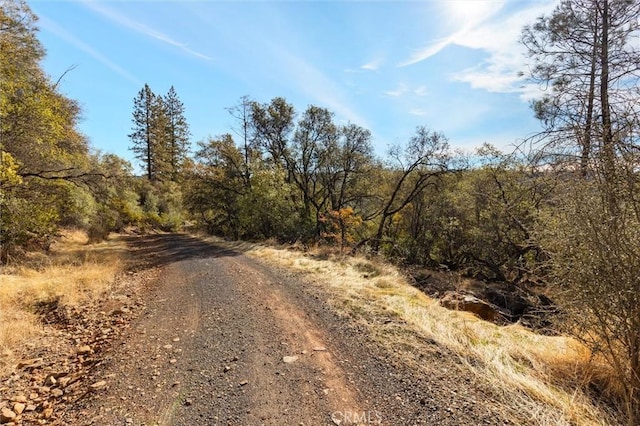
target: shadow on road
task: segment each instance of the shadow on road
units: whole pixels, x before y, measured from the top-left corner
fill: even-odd
[[[152,234],[154,235],[134,236],[125,236],[124,240],[132,250],[131,254],[130,265],[130,269],[144,269],[152,267],[162,266],[171,263],[189,259],[214,257],[237,256],[240,252],[221,247],[186,234]]]

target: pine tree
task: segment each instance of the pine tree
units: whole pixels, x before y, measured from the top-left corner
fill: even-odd
[[[133,124],[132,128],[132,132],[129,136],[133,145],[131,148],[144,170],[146,175],[149,180],[156,180],[159,178],[158,169],[162,160],[160,154],[161,142],[159,139],[162,134],[158,132],[157,125],[160,117],[158,97],[153,92],[147,83],[144,88],[140,90],[134,100],[134,108],[132,120]]]
[[[173,85],[163,99],[163,108],[166,121],[166,164],[169,174],[171,180],[176,181],[182,169],[183,164],[188,154],[190,133],[189,127],[184,114],[184,105],[180,100]]]

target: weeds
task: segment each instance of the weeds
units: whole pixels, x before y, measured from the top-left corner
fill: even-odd
[[[32,253],[27,255],[18,263],[5,267],[0,273],[0,351],[2,357],[0,363],[0,374],[5,374],[15,362],[15,358],[25,342],[32,341],[43,332],[37,313],[39,308],[54,301],[63,305],[78,305],[88,300],[99,297],[113,282],[117,273],[123,269],[124,245],[115,239],[97,244],[87,245],[87,235],[78,231],[65,231],[61,239],[52,246],[50,254]]]

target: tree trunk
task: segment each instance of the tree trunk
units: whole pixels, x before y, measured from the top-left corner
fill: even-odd
[[[600,59],[601,63],[600,88],[602,124],[602,148],[603,174],[607,201],[611,214],[615,216],[616,208],[616,199],[614,187],[615,183],[615,150],[613,136],[609,98],[609,7],[608,0],[603,0],[601,9],[602,17],[602,29]]]
[[[581,163],[581,173],[583,177],[586,177],[588,172],[588,164],[590,156],[592,141],[592,129],[594,105],[596,76],[596,68],[598,56],[598,30],[599,26],[598,21],[598,14],[596,13],[594,17],[594,27],[592,43],[593,43],[591,59],[591,65],[589,79],[589,89],[588,94],[586,119],[582,144]]]

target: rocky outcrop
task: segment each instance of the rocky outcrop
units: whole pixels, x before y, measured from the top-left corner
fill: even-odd
[[[498,311],[491,305],[474,296],[453,291],[447,291],[440,301],[440,305],[449,309],[470,312],[487,321],[495,321],[498,314]]]

